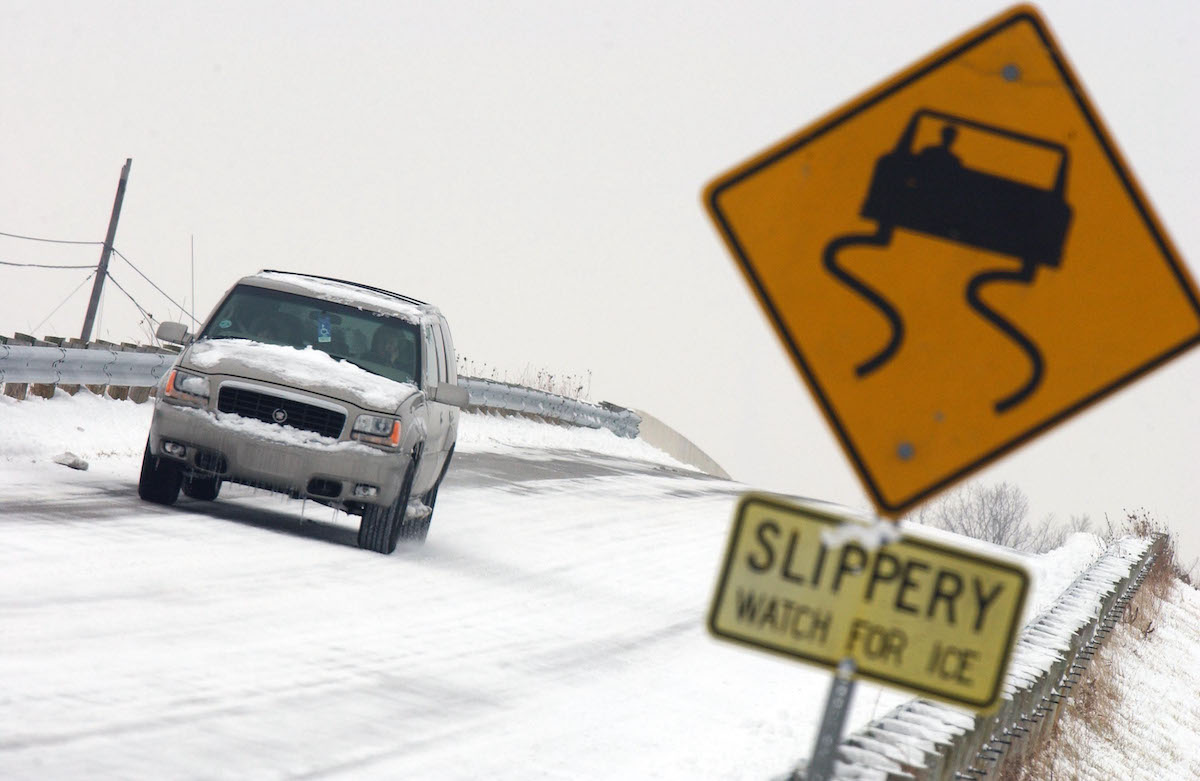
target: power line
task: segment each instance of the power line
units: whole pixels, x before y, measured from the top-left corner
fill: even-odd
[[[94,267],[86,267],[92,269],[92,272],[61,302],[41,321],[30,331],[37,332],[41,327],[45,323],[77,292],[95,275],[95,271]]]
[[[20,263],[4,261],[0,261],[0,265],[16,267],[50,269],[94,269],[95,265],[60,265],[42,264]]]
[[[132,295],[121,286],[116,280],[111,273],[107,273],[107,277],[121,292],[125,294],[140,312],[146,317],[152,321],[157,323],[158,321],[150,314],[134,299]]]
[[[73,245],[91,245],[100,246],[104,243],[100,241],[74,241],[44,238],[3,232],[0,232],[0,236],[49,243]]]
[[[75,265],[20,263],[0,260],[0,266],[43,269],[58,269],[73,270],[92,269],[92,273],[34,328],[35,331],[48,320],[89,280],[96,275],[96,267],[89,265]],[[186,307],[178,303],[117,249],[113,246],[112,251],[123,260],[140,276],[171,303],[195,322],[196,318]],[[0,231],[0,236],[18,239],[56,244],[71,245],[104,246],[105,242],[95,241],[74,241],[31,236]],[[152,322],[157,322],[107,271],[104,276],[113,282],[124,295],[128,297],[142,315]]]
[[[192,313],[188,311],[185,307],[175,301],[152,281],[125,256],[118,250],[114,247],[112,251],[129,265],[135,271],[170,302],[191,318],[195,324],[196,319]],[[112,279],[111,274],[108,279]]]
[[[111,273],[107,273],[107,277],[134,305],[143,316],[151,323],[157,323],[160,322],[156,319],[141,306],[132,295],[121,286],[112,275]],[[157,344],[156,337],[152,334],[151,339]]]

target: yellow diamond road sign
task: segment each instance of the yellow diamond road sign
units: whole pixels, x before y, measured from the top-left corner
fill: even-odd
[[[1186,269],[1053,39],[1034,9],[1022,6],[969,33],[860,98],[711,183],[704,195],[709,212],[881,512],[893,517],[1200,341],[1200,299]]]
[[[828,545],[822,534],[842,526],[845,520],[817,508],[792,505],[772,497],[749,495],[739,504],[710,614],[708,627],[716,636],[834,669],[844,659],[855,660],[856,675],[978,710],[987,710],[996,705],[1028,590],[1028,574],[1013,563],[916,539],[903,538],[872,549],[856,541]]]

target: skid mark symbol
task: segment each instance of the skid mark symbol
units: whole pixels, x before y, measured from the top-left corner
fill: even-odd
[[[1026,400],[1041,383],[1045,363],[1035,342],[980,297],[984,285],[1004,282],[1032,285],[1038,266],[1059,267],[1072,212],[1065,200],[1068,151],[1060,144],[941,112],[921,108],[912,115],[895,148],[878,159],[860,216],[878,222],[875,233],[837,236],[823,249],[824,268],[883,315],[892,331],[887,344],[854,368],[860,379],[883,367],[898,351],[906,334],[902,316],[886,297],[838,264],[838,252],[854,245],[889,247],[894,229],[901,228],[980,249],[1015,256],[1023,262],[1020,270],[989,270],[973,276],[964,291],[967,304],[1022,351],[1030,364],[1030,375],[1021,386],[993,403],[997,414],[1004,413]],[[1047,189],[965,167],[951,149],[960,126],[1050,150],[1058,155],[1060,161],[1053,187]],[[912,148],[920,120],[926,117],[942,121],[941,144],[914,153]]]

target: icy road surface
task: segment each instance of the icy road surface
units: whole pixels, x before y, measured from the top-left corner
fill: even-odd
[[[93,398],[60,396],[51,401],[0,402],[0,778],[356,778],[504,779],[765,778],[780,775],[809,754],[828,686],[826,672],[712,640],[703,624],[740,485],[687,472],[644,444],[597,433],[466,414],[458,454],[440,499],[427,544],[385,557],[354,548],[356,520],[321,507],[229,485],[215,504],[186,499],[167,509],[139,501],[135,486],[150,408]],[[1028,562],[1038,578],[1033,608],[1052,600],[1099,551],[1081,535],[1066,549]],[[848,727],[852,729],[907,699],[903,693],[860,684]],[[51,461],[69,445],[91,463],[82,473]]]

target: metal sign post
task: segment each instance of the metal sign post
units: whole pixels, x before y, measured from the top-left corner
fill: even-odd
[[[836,750],[841,738],[849,708],[856,685],[853,675],[856,666],[852,659],[843,659],[839,664],[834,678],[832,682],[815,747],[805,777],[805,781],[826,781],[831,777]]]

